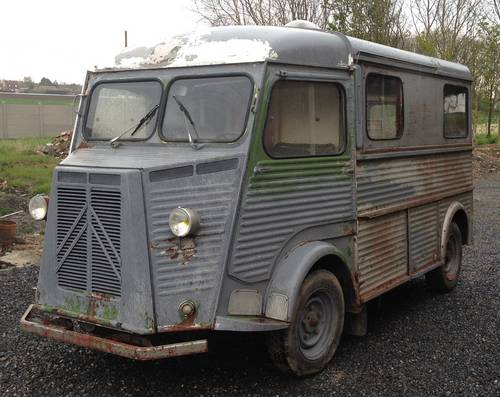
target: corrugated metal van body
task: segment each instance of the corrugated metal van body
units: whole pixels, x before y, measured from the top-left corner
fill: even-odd
[[[435,150],[434,154],[414,154],[407,156],[403,153],[387,153],[383,155],[360,155],[357,162],[358,227],[357,250],[360,294],[363,300],[367,300],[407,279],[412,274],[417,273],[440,260],[441,231],[447,209],[453,201],[459,201],[471,216],[472,212],[472,156],[470,148],[451,152]]]
[[[378,210],[392,206],[404,205],[410,200],[431,201],[472,190],[472,154],[470,149],[465,151],[406,157],[402,155],[397,158],[385,158],[373,160],[358,160],[357,171],[357,187],[359,216],[363,216],[371,211]]]
[[[186,165],[172,169],[149,172],[145,182],[145,190],[147,205],[147,216],[149,228],[150,252],[153,278],[155,306],[159,331],[171,329],[184,320],[179,313],[179,304],[187,299],[193,301],[197,307],[197,316],[189,326],[209,328],[213,321],[220,283],[223,273],[233,218],[239,189],[243,158],[232,157],[227,159]],[[200,229],[195,236],[181,239],[175,237],[170,230],[168,222],[170,211],[179,206],[195,209],[200,216],[201,222]]]
[[[355,215],[355,204],[353,200],[354,188],[351,177],[346,176],[345,172],[353,163],[348,155],[326,158],[316,158],[285,160],[261,160],[256,165],[256,172],[250,178],[242,200],[238,226],[229,268],[230,274],[246,282],[255,282],[269,279],[272,270],[272,266],[287,242],[297,233],[310,227],[353,219]]]

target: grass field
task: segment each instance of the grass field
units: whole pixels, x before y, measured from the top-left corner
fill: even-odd
[[[14,98],[0,97],[0,104],[28,105],[55,105],[72,106],[73,100],[72,98],[67,99],[45,98]]]
[[[51,141],[51,138],[27,138],[25,139],[0,140],[0,185],[5,182],[7,189],[14,188],[30,194],[42,193],[49,194],[53,168],[60,161],[56,158],[36,153],[36,148]]]

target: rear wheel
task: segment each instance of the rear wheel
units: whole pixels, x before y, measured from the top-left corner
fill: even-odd
[[[430,288],[435,291],[442,292],[447,292],[453,290],[457,284],[462,262],[462,239],[460,230],[457,224],[453,222],[451,223],[446,245],[445,257],[443,265],[426,274],[426,280]]]
[[[283,372],[301,376],[315,373],[321,371],[332,358],[337,348],[342,332],[344,320],[344,302],[342,289],[336,277],[331,272],[320,270],[312,273],[306,278],[300,290],[293,312],[290,326],[287,330],[269,333],[267,337],[268,351],[275,366]]]

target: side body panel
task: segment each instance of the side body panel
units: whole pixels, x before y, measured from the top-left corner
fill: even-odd
[[[368,138],[366,130],[366,112],[364,100],[360,102],[359,122],[356,176],[358,207],[357,276],[361,300],[366,301],[407,280],[440,265],[443,259],[441,255],[442,231],[447,209],[455,200],[466,208],[468,218],[472,219],[472,150],[470,133],[466,138],[447,139],[443,135],[443,88],[445,84],[455,84],[470,87],[468,82],[450,80],[420,73],[373,65],[360,65],[360,97],[365,98],[365,78],[371,73],[399,77],[403,83],[404,126],[403,135],[399,139],[373,140]],[[471,127],[469,114],[469,132]]]

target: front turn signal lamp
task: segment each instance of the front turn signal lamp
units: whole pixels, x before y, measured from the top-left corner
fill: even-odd
[[[39,194],[30,199],[28,207],[29,208],[29,212],[33,219],[40,221],[46,219],[47,214],[48,210],[48,205],[49,197]]]
[[[194,233],[199,229],[200,223],[200,218],[197,212],[191,209],[180,207],[173,209],[170,214],[169,219],[169,225],[172,232],[175,236],[180,237],[184,237]]]

